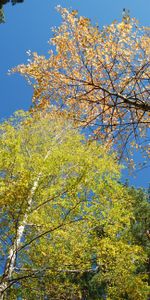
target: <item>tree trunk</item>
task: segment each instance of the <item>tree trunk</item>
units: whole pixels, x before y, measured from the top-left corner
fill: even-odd
[[[34,182],[27,200],[28,206],[28,207],[25,213],[24,218],[21,224],[22,225],[19,225],[14,242],[10,249],[9,253],[5,266],[4,271],[0,284],[0,300],[3,300],[5,291],[10,287],[10,280],[15,266],[17,254],[18,249],[21,243],[21,239],[22,239],[25,227],[27,223],[28,215],[30,211],[32,204],[33,197],[38,187],[39,181],[42,175],[42,172],[40,172]],[[55,137],[55,142],[59,141],[59,143],[63,142],[62,141],[62,134],[64,130],[63,128],[62,132]],[[49,156],[51,152],[49,149],[43,160],[44,163]],[[61,136],[61,140],[60,142],[59,140]],[[67,129],[69,127],[68,125]]]
[[[4,271],[1,282],[0,283],[0,300],[3,300],[5,291],[9,288],[10,284],[9,280],[11,279],[12,274],[14,270],[17,254],[18,249],[20,245],[22,237],[23,237],[24,230],[27,223],[28,214],[31,208],[32,204],[32,200],[36,190],[38,186],[38,184],[42,174],[40,173],[34,183],[27,200],[28,206],[28,207],[24,216],[24,218],[21,224],[18,228],[14,242],[10,249],[9,253],[5,266]]]

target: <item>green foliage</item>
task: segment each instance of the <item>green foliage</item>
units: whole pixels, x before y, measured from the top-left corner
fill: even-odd
[[[147,273],[148,275],[148,281],[150,286],[150,203],[149,194],[144,192],[142,189],[136,190],[132,188],[128,190],[130,191],[130,192],[133,196],[133,203],[134,219],[132,223],[131,230],[133,237],[133,243],[135,243],[143,247],[144,247],[144,249],[147,254],[147,260],[144,266],[142,266],[141,271]]]
[[[36,299],[99,299],[140,299],[146,300],[148,295],[147,276],[142,267],[147,262],[147,253],[135,234],[133,239],[135,218],[134,206],[139,217],[141,213],[138,209],[136,192],[130,193],[128,188],[122,186],[119,182],[120,171],[113,154],[108,153],[105,147],[96,142],[90,143],[75,129],[71,123],[62,118],[39,112],[32,116],[23,112],[18,112],[14,117],[0,125],[0,166],[1,174],[0,179],[1,229],[0,233],[1,249],[1,259],[8,262],[3,266],[4,272],[1,277],[1,281],[6,284],[5,299],[16,299],[17,295],[29,300]],[[13,248],[13,254],[9,255]]]

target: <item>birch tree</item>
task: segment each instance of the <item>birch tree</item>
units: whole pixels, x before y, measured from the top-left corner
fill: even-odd
[[[83,186],[85,180],[90,185],[88,174],[85,179],[88,167],[88,148],[86,154],[86,146],[80,142],[80,135],[76,134],[64,125],[59,118],[58,123],[53,120],[46,118],[42,121],[35,119],[33,123],[30,118],[25,121],[23,116],[19,112],[17,117],[1,125],[1,201],[2,209],[1,214],[2,226],[2,251],[8,253],[4,257],[5,264],[3,274],[1,280],[1,294],[2,300],[4,292],[8,287],[17,262],[18,251],[25,248],[36,240],[45,235],[68,223],[76,221],[75,216],[78,215],[78,209],[82,204],[82,196],[76,197],[80,192],[86,188],[86,182]],[[48,205],[49,211],[47,223],[43,220],[45,210]],[[37,227],[40,231],[33,237],[29,235]],[[28,232],[27,228],[30,228],[29,218],[33,229]],[[33,221],[33,214],[35,219],[35,225]],[[94,174],[94,168],[91,174]],[[23,246],[20,246],[24,240]],[[40,221],[42,224],[40,228]]]
[[[0,299],[15,299],[19,296],[23,299],[82,299],[86,292],[80,280],[85,274],[96,275],[100,286],[108,299],[117,299],[129,294],[131,299],[146,299],[148,291],[147,276],[137,268],[145,263],[147,256],[142,246],[131,242],[130,234],[128,234],[133,216],[132,207],[132,198],[122,185],[118,183],[120,171],[113,154],[109,154],[105,147],[96,142],[89,144],[82,135],[77,132],[71,122],[55,115],[38,112],[33,116],[28,113],[18,112],[14,117],[1,124],[0,129],[0,201],[1,205],[0,216],[1,225],[0,234],[0,257],[1,267],[0,290]]]

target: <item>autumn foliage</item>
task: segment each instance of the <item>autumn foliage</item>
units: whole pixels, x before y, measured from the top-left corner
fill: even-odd
[[[31,60],[28,65],[22,65],[15,69],[26,77],[33,86],[34,89],[33,100],[34,107],[40,108],[50,105],[50,110],[54,106],[60,109],[67,110],[68,117],[74,119],[79,126],[89,129],[91,134],[102,140],[104,139],[109,145],[113,143],[117,146],[121,157],[125,150],[129,149],[128,144],[149,152],[147,141],[148,130],[150,122],[149,81],[150,77],[149,68],[149,60],[150,52],[149,48],[150,40],[148,29],[140,26],[135,19],[124,19],[121,23],[115,22],[100,29],[96,26],[92,26],[90,20],[86,18],[78,16],[76,11],[69,12],[69,11],[58,6],[58,11],[61,13],[63,21],[61,26],[54,30],[54,36],[49,42],[54,46],[56,51],[50,50],[48,59],[35,53],[29,55]]]
[[[62,25],[54,31],[50,44],[54,50],[50,50],[48,58],[29,51],[29,64],[16,67],[13,71],[21,73],[33,87],[32,106],[28,112],[18,111],[12,117],[0,124],[0,219],[1,223],[0,236],[0,300],[29,299],[96,300],[100,299],[115,300],[127,299],[136,300],[147,300],[149,296],[150,276],[150,210],[149,195],[146,191],[129,187],[127,183],[123,184],[120,179],[121,171],[120,158],[124,157],[128,158],[133,147],[140,149],[148,157],[148,129],[150,122],[149,81],[150,77],[149,70],[149,39],[148,29],[139,26],[138,21],[126,17],[119,23],[115,22],[101,29],[97,26],[92,26],[89,19],[78,16],[77,11],[69,11],[59,6],[58,11],[62,14]]]
[[[105,147],[96,142],[90,144],[86,142],[85,137],[72,127],[71,123],[59,118],[54,120],[47,115],[39,113],[33,117],[23,112],[18,112],[15,116],[0,126],[0,150],[1,154],[0,163],[1,174],[0,179],[0,199],[1,209],[0,213],[1,223],[0,240],[2,273],[0,279],[0,299],[14,299],[18,296],[30,300],[41,298],[56,299],[81,299],[85,296],[89,299],[103,299],[103,295],[107,295],[107,299],[121,299],[127,295],[132,299],[146,300],[148,293],[148,241],[146,231],[149,223],[140,217],[143,204],[145,216],[148,220],[148,212],[149,206],[146,196],[141,191],[140,198],[136,191],[131,192],[127,187],[119,183],[120,168],[116,162],[114,154],[110,155]],[[143,238],[142,245],[138,236],[138,231]],[[137,200],[142,204],[135,210]],[[137,223],[141,226],[137,232]]]

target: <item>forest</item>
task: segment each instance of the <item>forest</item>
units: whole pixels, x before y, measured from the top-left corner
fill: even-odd
[[[21,74],[32,88],[33,93],[31,105],[28,110],[18,110],[10,117],[0,123],[0,247],[0,300],[32,300],[36,299],[47,300],[54,299],[63,300],[148,300],[150,296],[150,189],[137,188],[122,180],[122,171],[126,166],[131,172],[138,167],[134,155],[137,150],[148,164],[150,152],[149,134],[150,116],[150,92],[149,88],[150,72],[149,60],[150,56],[150,38],[148,28],[140,25],[136,19],[124,14],[121,22],[115,21],[101,29],[87,18],[79,16],[77,10],[69,10],[58,5],[57,10],[61,14],[62,22],[60,26],[53,29],[53,37],[49,42],[50,49],[47,56],[28,51],[29,63],[16,66],[9,72]],[[0,1],[3,5],[9,1]]]

